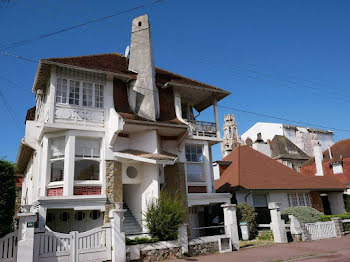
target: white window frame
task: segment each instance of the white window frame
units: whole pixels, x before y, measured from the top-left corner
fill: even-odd
[[[75,106],[85,107],[89,108],[104,109],[105,85],[103,84],[97,84],[92,82],[81,80],[77,80],[69,78],[63,77],[56,77],[56,86],[55,103],[57,104]],[[78,104],[74,103],[70,104],[71,82],[75,83],[79,83]],[[84,105],[83,99],[84,101],[83,96],[87,94],[84,93],[84,88],[87,84],[91,85],[92,91],[92,101],[91,105]],[[68,83],[64,87],[66,92],[61,92],[64,90],[58,90],[63,88],[62,84],[64,80]],[[97,90],[99,94],[98,98],[96,98],[96,94]],[[64,98],[63,93],[66,93]],[[74,85],[73,89],[76,86]],[[102,93],[101,90],[99,90],[102,89]],[[76,99],[76,97],[73,98]]]
[[[311,207],[310,193],[300,192],[292,192],[287,194],[288,200],[288,205],[289,207],[306,206]]]
[[[204,149],[204,145],[200,144],[196,144],[186,143],[185,146],[185,150],[184,150],[186,162],[186,176],[187,184],[193,186],[201,186],[206,185],[206,177],[204,171],[204,157],[203,153]],[[201,167],[202,171],[201,177],[201,181],[189,181],[188,166],[190,166],[191,165],[197,165]],[[187,146],[200,147],[201,147],[201,158],[196,157],[196,159],[202,159],[199,161],[188,161],[186,151]],[[197,149],[195,153],[196,154],[198,154]]]

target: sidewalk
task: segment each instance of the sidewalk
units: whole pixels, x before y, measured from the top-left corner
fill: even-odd
[[[305,261],[309,262],[320,261],[350,261],[350,234],[345,237],[306,242],[298,242],[286,244],[274,244],[269,246],[243,249],[235,252],[198,257],[191,257],[172,261],[198,261],[209,262],[213,261],[217,262],[240,261],[248,262],[265,261]]]

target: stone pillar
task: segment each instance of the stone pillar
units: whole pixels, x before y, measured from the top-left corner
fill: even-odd
[[[337,237],[341,237],[344,233],[344,229],[342,220],[340,220],[342,219],[338,217],[335,217],[331,218],[331,219],[333,223],[334,223]]]
[[[185,168],[185,164],[183,163],[175,163],[177,164],[165,166],[164,170],[164,174],[165,190],[170,193],[168,194],[174,195],[177,193],[182,197],[183,201],[183,207],[185,214],[184,222],[187,223],[189,222],[189,211],[187,199],[186,177]]]
[[[294,242],[302,241],[303,230],[299,221],[295,216],[291,215],[289,215],[290,225],[290,229],[292,237]]]
[[[329,192],[328,195],[329,205],[330,203],[331,214],[335,215],[340,214],[342,214],[346,212],[344,203],[343,194],[344,194],[343,191],[341,192]]]
[[[110,221],[109,216],[109,211],[115,207],[115,203],[121,202],[123,201],[123,197],[122,172],[122,163],[117,161],[111,160],[106,160],[106,184],[105,189],[106,187],[106,192],[107,202],[105,207],[104,224],[108,223]]]
[[[268,206],[270,210],[271,220],[270,226],[273,233],[275,243],[288,243],[284,220],[281,219],[280,208],[281,203],[275,202],[269,202]]]
[[[184,224],[180,226],[178,231],[179,231],[178,235],[178,239],[181,244],[182,248],[182,254],[188,254],[188,237],[187,224]]]
[[[125,234],[123,231],[123,222],[124,214],[126,211],[123,207],[123,203],[118,203],[115,205],[115,209],[111,209],[109,212],[109,217],[111,222],[112,240],[112,262],[126,262],[126,251]]]
[[[29,213],[20,213],[17,215],[19,218],[18,242],[17,247],[17,261],[20,261],[33,262],[34,248],[34,223],[36,222],[37,218],[36,213],[31,213],[27,212]]]
[[[224,215],[224,220],[226,236],[227,234],[231,239],[232,246],[233,250],[239,250],[239,241],[238,228],[236,212],[236,205],[234,204],[224,204],[220,206],[223,207]]]
[[[41,206],[39,206],[39,211],[38,224],[39,230],[40,232],[44,232],[45,230],[46,220],[47,212],[47,208],[45,208]]]

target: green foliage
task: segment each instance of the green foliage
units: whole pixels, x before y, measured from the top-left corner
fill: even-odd
[[[331,218],[338,217],[342,219],[342,220],[346,219],[350,219],[350,213],[343,213],[345,214],[333,215],[324,215],[320,216],[320,221],[324,221],[323,222],[327,221],[331,221]]]
[[[161,241],[169,240],[173,240],[177,239],[178,234],[178,230],[184,219],[183,201],[181,197],[176,193],[173,198],[168,192],[162,190],[158,199],[154,199],[148,204],[147,209],[145,213],[145,218],[146,226],[149,230],[150,235],[154,238],[157,237]]]
[[[239,223],[244,222],[245,222],[249,223],[249,227],[250,237],[253,238],[256,236],[258,231],[257,230],[256,219],[257,213],[254,212],[254,208],[252,206],[245,202],[242,203],[237,205],[237,218]]]
[[[13,228],[13,218],[15,205],[16,195],[15,172],[15,165],[12,163],[4,160],[0,160],[0,183],[1,187],[0,194],[0,237],[1,237],[11,232]]]
[[[350,214],[350,195],[344,195],[344,199],[346,212],[349,212]]]
[[[263,230],[265,231],[260,231],[258,234],[257,239],[262,240],[274,240],[272,231],[270,230]]]
[[[153,243],[157,242],[160,240],[156,237],[152,238],[146,237],[136,237],[132,239],[128,238],[126,238],[126,244],[129,245],[135,245],[140,244]]]
[[[315,209],[310,207],[300,206],[298,207],[291,207],[286,209],[281,212],[282,218],[283,219],[285,219],[286,223],[289,219],[288,220],[288,215],[292,215],[296,217],[300,222],[307,223],[313,223],[319,221],[320,218],[323,214]]]

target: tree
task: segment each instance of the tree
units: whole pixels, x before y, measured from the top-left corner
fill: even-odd
[[[1,187],[0,194],[0,237],[4,236],[13,230],[13,218],[15,206],[16,196],[15,170],[15,164],[4,160],[0,160],[0,183]]]
[[[173,197],[167,192],[162,190],[158,199],[154,199],[148,204],[147,209],[145,213],[145,218],[146,226],[149,230],[150,235],[155,238],[157,238],[162,241],[171,240],[177,239],[178,233],[179,228],[183,222],[184,218],[183,201],[179,194],[175,194],[175,197]]]

